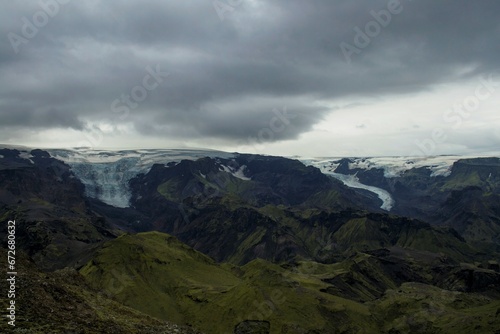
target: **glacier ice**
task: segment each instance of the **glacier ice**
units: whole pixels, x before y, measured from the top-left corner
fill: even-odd
[[[85,192],[88,197],[98,199],[107,204],[122,208],[129,207],[131,195],[129,187],[129,181],[140,173],[147,173],[154,164],[166,164],[172,162],[179,162],[183,160],[195,160],[202,157],[214,157],[229,158],[235,155],[221,151],[202,150],[178,150],[174,149],[128,150],[115,151],[86,149],[60,150],[48,150],[52,157],[63,161],[69,165],[74,173],[85,186]]]
[[[99,163],[88,163],[84,162],[70,163],[71,168],[74,173],[82,182],[85,186],[86,196],[98,199],[107,204],[120,208],[128,207],[131,194],[127,183],[134,177],[142,171],[137,166],[138,158],[123,158],[115,162]]]
[[[346,175],[338,173],[330,172],[324,172],[325,174],[330,175],[343,182],[347,186],[353,188],[358,188],[367,190],[374,193],[382,200],[382,204],[380,208],[387,211],[390,211],[394,205],[394,200],[390,194],[390,193],[383,189],[373,186],[366,185],[360,182],[356,175]]]
[[[356,175],[346,175],[333,172],[340,164],[330,160],[301,159],[301,161],[306,165],[311,165],[320,169],[322,173],[333,177],[339,180],[349,187],[353,188],[364,189],[376,194],[382,201],[381,209],[388,211],[390,211],[394,205],[394,200],[390,193],[383,189],[373,186],[366,185],[360,182]]]

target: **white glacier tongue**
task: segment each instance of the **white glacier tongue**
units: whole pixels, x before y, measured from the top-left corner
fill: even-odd
[[[356,175],[346,175],[327,171],[323,171],[324,174],[330,175],[343,182],[347,186],[353,188],[365,189],[376,194],[383,202],[380,208],[387,211],[391,210],[394,204],[394,200],[390,194],[390,193],[383,189],[377,187],[365,185],[360,182]]]
[[[129,207],[131,195],[129,187],[129,181],[140,173],[147,173],[154,164],[166,164],[183,160],[194,160],[205,157],[233,158],[233,154],[218,151],[202,150],[187,150],[163,149],[108,151],[104,150],[79,149],[69,150],[65,149],[57,150],[47,150],[52,157],[63,161],[70,166],[73,172],[85,186],[86,196],[97,199],[109,205],[122,208]]]
[[[446,156],[441,156],[403,157],[354,157],[349,158],[348,168],[351,170],[356,169],[366,170],[375,169],[383,169],[385,178],[395,178],[414,168],[426,168],[430,170],[432,177],[436,177],[441,176],[445,177],[450,175],[453,164],[462,158],[468,158],[464,156]],[[334,172],[340,164],[342,157],[305,158],[298,158],[306,165],[311,165],[320,169],[322,172],[338,179],[349,187],[365,189],[374,193],[383,201],[382,209],[389,211],[394,206],[394,200],[386,190],[376,187],[367,185],[360,183],[358,178],[354,175],[346,175]],[[479,156],[469,156],[469,158],[475,158]]]
[[[366,185],[360,182],[356,175],[346,175],[333,172],[339,165],[339,163],[336,163],[331,160],[302,159],[302,162],[306,165],[310,165],[319,168],[323,174],[329,175],[339,180],[349,187],[353,188],[364,189],[376,194],[382,201],[381,209],[388,211],[390,211],[394,205],[394,200],[390,194],[390,193],[383,189],[377,187]]]
[[[69,163],[73,172],[82,182],[85,186],[86,196],[98,199],[107,204],[117,207],[125,208],[129,206],[129,202],[131,195],[128,185],[129,180],[139,174],[140,170],[137,166],[138,158],[123,158],[115,162],[99,163],[90,163],[82,162],[74,163]]]

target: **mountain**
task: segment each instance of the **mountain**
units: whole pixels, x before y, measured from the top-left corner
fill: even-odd
[[[18,324],[63,333],[66,320],[73,317],[83,333],[98,333],[108,326],[115,332],[179,332],[200,331],[204,333],[400,333],[437,332],[446,333],[495,332],[500,323],[500,280],[498,226],[498,158],[435,157],[421,160],[404,158],[301,159],[199,150],[149,150],[95,151],[87,149],[63,150],[41,150],[17,147],[0,148],[0,215],[4,221],[16,220],[16,245],[23,271],[20,304],[27,305],[29,293],[40,295]],[[53,312],[53,301],[63,301],[57,307],[59,318]],[[6,228],[0,231],[0,238],[6,242]],[[95,322],[84,321],[86,314]]]
[[[390,211],[396,214],[419,219],[434,225],[447,226],[454,228],[467,240],[488,251],[498,251],[500,236],[500,159],[495,157],[464,158],[446,156],[423,159],[409,158],[360,158],[314,161],[310,163],[335,176],[341,175],[354,177],[364,185],[378,188],[388,193],[393,199],[393,205]]]
[[[92,288],[82,275],[72,268],[66,268],[50,272],[42,272],[25,254],[17,252],[16,256],[17,280],[15,304],[17,311],[15,318],[16,328],[10,327],[4,319],[0,324],[1,333],[22,332],[33,334],[60,333],[95,333],[140,334],[172,333],[185,334],[201,334],[191,328],[160,320],[117,302],[109,291],[104,291],[101,287],[96,289]],[[6,293],[0,296],[0,301],[2,308],[6,309],[10,302]],[[3,255],[0,259],[1,268],[7,268],[7,257]],[[9,289],[2,282],[2,291],[8,291]],[[6,249],[1,248],[2,254],[7,254]]]
[[[494,329],[500,300],[493,300],[475,293],[450,292],[429,286],[431,280],[423,276],[418,267],[430,253],[422,254],[414,251],[415,265],[397,268],[397,249],[381,257],[360,252],[341,262],[328,265],[304,260],[300,264],[280,266],[257,258],[243,266],[221,265],[188,247],[169,235],[156,232],[148,232],[135,235],[125,235],[107,243],[98,253],[80,272],[94,288],[100,288],[111,292],[116,300],[151,315],[181,323],[186,321],[208,333],[237,333],[238,328],[253,323],[254,327],[268,328],[268,333],[330,333],[353,332],[370,328],[373,333],[394,331],[408,326],[428,330],[430,326],[445,333],[470,333],[472,326],[479,326],[486,331]],[[424,311],[411,321],[404,319],[412,314],[408,311],[418,308],[412,303],[421,301],[423,293],[430,304],[424,307]],[[458,323],[434,323],[430,321],[440,317],[454,320],[458,313],[463,320],[472,322],[464,326]],[[390,316],[403,320],[392,323],[385,318],[385,313],[400,302],[402,307]],[[414,275],[413,280],[427,282],[399,285],[406,280],[403,275]],[[488,284],[496,283],[500,274],[489,272],[494,276]],[[446,281],[442,280],[441,285],[447,285]],[[436,259],[436,266],[442,259]],[[483,308],[479,313],[477,307]],[[449,277],[457,276],[451,273]]]
[[[86,195],[91,198],[95,198],[109,205],[117,207],[128,207],[131,194],[128,185],[128,181],[140,173],[147,172],[153,164],[158,163],[165,164],[179,162],[185,159],[195,160],[204,157],[232,157],[233,154],[218,151],[202,150],[178,150],[170,149],[104,151],[81,148],[74,150],[66,150],[58,149],[47,150],[50,156],[63,162],[70,166],[75,176],[79,178],[85,186]],[[29,156],[28,150],[24,153]]]
[[[100,243],[116,236],[112,229],[107,226],[104,219],[92,212],[87,199],[84,195],[85,187],[73,173],[69,166],[58,160],[51,157],[47,152],[39,150],[32,150],[28,153],[16,150],[0,149],[0,216],[3,221],[16,220],[18,246],[26,250],[42,269],[59,269],[74,263],[85,263],[92,251]],[[6,237],[7,229],[2,229],[0,236]]]

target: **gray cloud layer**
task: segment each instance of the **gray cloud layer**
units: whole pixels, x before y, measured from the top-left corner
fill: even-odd
[[[80,130],[92,123],[107,122],[117,124],[131,122],[141,134],[181,138],[215,138],[243,140],[267,128],[276,116],[273,110],[286,108],[291,116],[283,129],[266,138],[271,141],[295,138],[308,131],[333,109],[324,102],[346,97],[420,92],[437,83],[458,81],[499,69],[500,54],[500,2],[492,0],[421,1],[401,0],[397,14],[362,48],[355,45],[355,26],[365,30],[365,25],[375,19],[370,12],[387,9],[389,1],[282,0],[269,2],[259,1],[218,1],[224,11],[222,21],[211,1],[102,1],[60,1],[58,13],[39,29],[35,36],[18,45],[17,54],[11,44],[12,32],[23,38],[23,16],[33,23],[34,17],[42,10],[38,2],[7,2],[0,14],[0,128],[72,128]],[[144,82],[151,86],[157,81],[148,76],[148,66],[168,73],[154,89],[145,89]],[[340,47],[342,42],[358,48],[348,63]],[[114,101],[135,91],[143,100],[120,101],[112,107]]]

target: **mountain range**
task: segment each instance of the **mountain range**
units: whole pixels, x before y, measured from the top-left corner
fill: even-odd
[[[500,333],[500,159],[496,157],[438,157],[334,158],[281,157],[202,150],[150,150],[35,149],[19,147],[0,147],[0,216],[4,222],[15,219],[20,279],[17,328],[28,328],[33,333],[65,333],[76,323],[83,333],[140,333],[394,333]],[[6,246],[7,227],[0,234]],[[9,301],[2,295],[2,306]]]

